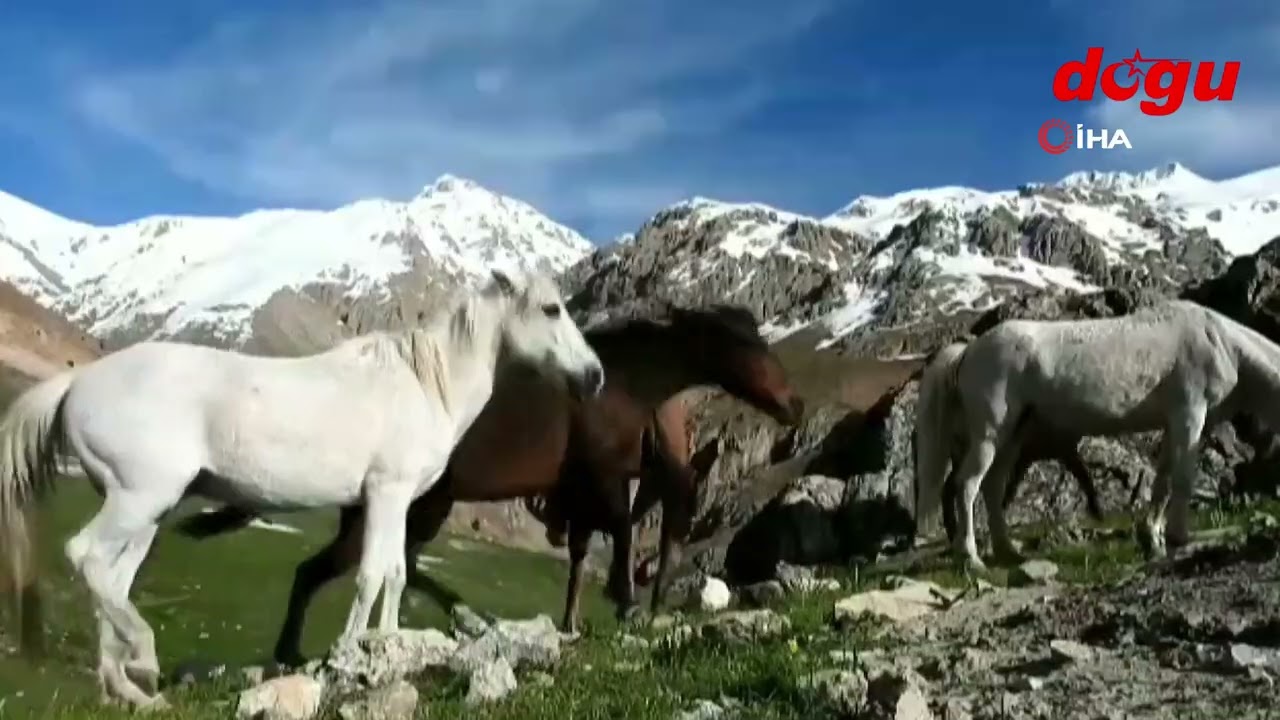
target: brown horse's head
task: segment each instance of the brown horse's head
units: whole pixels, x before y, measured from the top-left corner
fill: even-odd
[[[759,332],[758,324],[751,312],[739,306],[718,305],[707,309],[668,308],[672,330],[678,332],[686,346],[692,350],[690,354],[695,370],[705,382],[718,385],[734,396],[745,401],[785,425],[796,425],[801,418],[804,408],[803,402],[793,391],[783,366]]]

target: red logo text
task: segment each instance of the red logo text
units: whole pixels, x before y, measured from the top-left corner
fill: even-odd
[[[1213,61],[1194,62],[1185,59],[1144,58],[1137,49],[1132,57],[1104,66],[1102,62],[1104,51],[1102,47],[1090,47],[1084,61],[1074,60],[1065,63],[1054,73],[1053,94],[1060,101],[1092,101],[1096,89],[1100,84],[1103,95],[1111,100],[1123,102],[1135,97],[1141,90],[1147,98],[1138,103],[1144,115],[1167,116],[1177,111],[1185,101],[1188,85],[1192,84],[1192,96],[1199,102],[1232,100],[1240,68],[1240,61],[1223,61],[1221,75],[1215,87],[1214,78],[1217,63]]]

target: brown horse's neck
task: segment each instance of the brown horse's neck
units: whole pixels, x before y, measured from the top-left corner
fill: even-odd
[[[650,407],[656,407],[682,391],[699,385],[714,384],[711,380],[705,377],[691,357],[690,348],[683,338],[661,328],[656,327],[641,334],[611,336],[606,334],[594,336],[588,335],[588,339],[600,358],[609,384],[624,387],[633,398]]]

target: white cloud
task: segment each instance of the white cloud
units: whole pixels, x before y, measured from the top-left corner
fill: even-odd
[[[70,92],[73,104],[84,120],[153,151],[179,176],[262,203],[340,203],[367,196],[406,196],[444,171],[470,176],[535,202],[557,205],[584,167],[630,157],[642,160],[644,149],[673,135],[717,132],[769,98],[768,86],[734,70],[772,42],[786,39],[814,21],[834,0],[796,0],[783,4],[711,7],[674,0],[628,3],[605,0],[446,0],[430,3],[389,1],[356,9],[329,11],[309,8],[295,16],[245,16],[228,21],[183,53],[143,67],[97,69],[76,79]],[[674,94],[675,85],[715,77],[696,93]],[[596,195],[587,205],[615,207],[628,204]]]
[[[1117,151],[1131,159],[1158,163],[1176,159],[1194,168],[1213,172],[1217,169],[1280,162],[1280,99],[1263,99],[1250,101],[1236,100],[1229,102],[1188,102],[1170,116],[1149,116],[1142,113],[1136,102],[1101,102],[1089,108],[1089,126],[1124,130],[1134,148],[1131,152]]]

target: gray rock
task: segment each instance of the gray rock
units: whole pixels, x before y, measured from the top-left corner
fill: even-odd
[[[375,631],[366,634],[349,646],[335,648],[324,661],[323,669],[340,684],[373,687],[380,687],[420,673],[429,668],[447,667],[458,646],[456,641],[436,629],[402,629],[387,633]]]
[[[489,630],[490,626],[488,622],[468,606],[461,604],[453,606],[451,610],[451,619],[454,635],[460,639],[464,637],[469,638],[479,637]]]
[[[295,674],[272,679],[239,693],[235,716],[240,720],[309,720],[318,713],[326,686],[321,680],[307,675]]]
[[[409,720],[414,717],[419,701],[419,693],[413,685],[401,680],[390,685],[372,690],[367,695],[342,703],[337,712],[342,720]]]
[[[802,680],[802,685],[815,693],[823,703],[842,717],[852,717],[861,712],[867,701],[868,682],[861,672],[839,669],[819,671]]]
[[[867,686],[867,717],[888,720],[933,720],[934,716],[929,706],[928,699],[919,681],[908,674],[889,671],[873,676]]]
[[[463,643],[449,660],[449,666],[458,672],[471,672],[476,668],[485,666],[501,657],[513,668],[551,669],[558,663],[561,655],[562,638],[553,621],[544,614],[528,620],[498,620],[483,635]]]
[[[1025,561],[1009,572],[1008,581],[1011,586],[1020,587],[1043,584],[1053,581],[1057,576],[1059,569],[1057,565],[1051,561],[1040,559],[1034,559]]]
[[[727,710],[713,701],[703,699],[696,701],[691,709],[679,712],[675,716],[675,720],[719,720],[727,717]]]
[[[1095,654],[1092,648],[1084,644],[1075,641],[1063,639],[1056,639],[1049,642],[1050,656],[1061,662],[1088,663],[1094,659]]]
[[[469,674],[469,686],[465,701],[470,706],[499,700],[513,693],[517,688],[517,681],[512,667],[504,657],[498,657],[473,667]]]
[[[702,637],[732,643],[748,643],[782,635],[790,630],[791,624],[788,618],[769,609],[756,609],[724,613],[705,622],[699,627]]]

